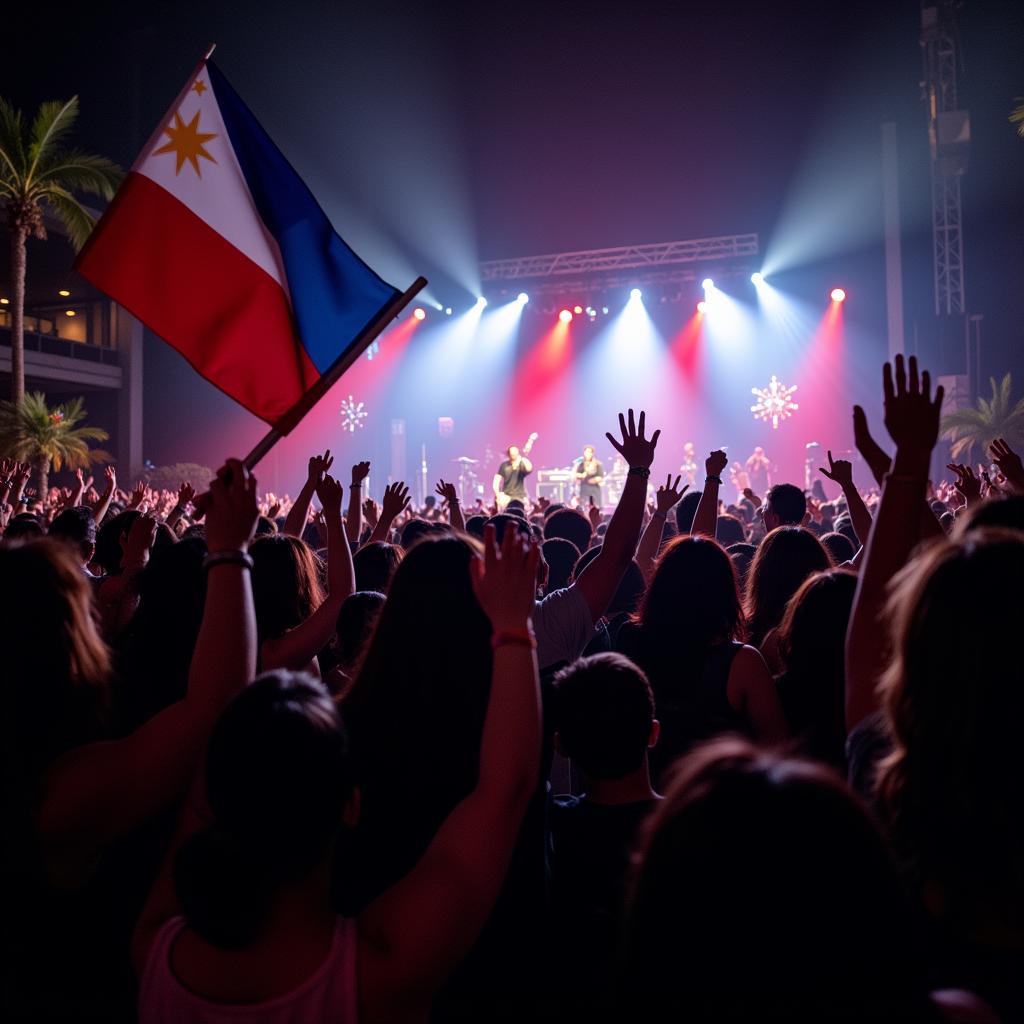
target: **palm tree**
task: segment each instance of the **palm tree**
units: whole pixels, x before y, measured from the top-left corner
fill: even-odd
[[[944,437],[953,442],[952,457],[955,461],[966,451],[969,460],[976,444],[981,448],[983,459],[993,439],[1004,437],[1012,447],[1019,449],[1024,443],[1024,398],[1013,404],[1011,396],[1012,388],[1011,374],[1006,373],[998,387],[994,378],[990,378],[992,397],[988,400],[979,397],[977,407],[960,409],[942,418],[940,428]]]
[[[35,468],[37,493],[45,500],[49,485],[48,475],[51,468],[58,470],[65,466],[70,469],[87,468],[94,462],[109,462],[111,455],[102,449],[90,449],[87,441],[106,441],[109,435],[102,428],[77,425],[87,416],[82,398],[76,398],[50,409],[44,394],[38,391],[24,397],[20,404],[10,401],[0,402],[0,454],[30,464]]]
[[[1018,105],[1014,109],[1011,113],[1009,118],[1010,122],[1017,124],[1017,131],[1020,136],[1024,138],[1024,101],[1019,101]]]
[[[29,237],[47,239],[43,210],[51,210],[64,225],[69,239],[76,250],[83,245],[95,223],[92,216],[72,193],[79,192],[112,198],[122,175],[120,168],[106,158],[66,147],[66,139],[78,116],[78,97],[65,101],[44,102],[30,123],[7,101],[0,97],[0,192],[11,236],[11,296],[12,400],[18,405],[24,400],[24,308],[26,265],[26,242]]]

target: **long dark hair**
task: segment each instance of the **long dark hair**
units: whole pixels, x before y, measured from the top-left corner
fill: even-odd
[[[411,868],[445,816],[475,786],[482,728],[489,696],[492,655],[490,625],[473,592],[469,567],[480,546],[471,538],[449,534],[424,538],[409,550],[396,571],[370,643],[343,706],[346,721],[350,726],[362,793],[360,835],[370,838],[366,861],[346,875],[378,880],[381,889]]]
[[[320,578],[320,561],[311,548],[299,538],[282,534],[269,534],[257,538],[249,548],[254,564],[252,583],[259,641],[278,638],[304,621],[322,604],[324,593]]]
[[[766,753],[739,739],[723,738],[699,747],[679,763],[659,805],[643,831],[627,914],[619,994],[636,1019],[762,1019],[800,1020],[875,1019],[871,1014],[894,1007],[928,1014],[927,995],[899,876],[876,827],[839,780],[823,767]]]
[[[833,568],[831,555],[812,532],[800,526],[781,526],[769,533],[761,542],[751,564],[747,577],[746,598],[746,610],[750,631],[750,644],[760,647],[768,633],[780,623],[788,603],[800,586],[811,574]]]
[[[255,939],[281,885],[305,877],[325,856],[342,825],[344,812],[354,789],[345,731],[333,700],[322,683],[305,674],[279,671],[261,676],[229,705],[213,731],[206,756],[206,792],[214,820],[210,827],[192,836],[181,848],[175,862],[175,885],[188,925],[210,943],[223,948],[242,948]]]
[[[963,923],[980,914],[987,924],[1019,931],[1024,915],[1024,778],[1018,749],[1024,710],[1024,668],[1018,638],[1024,615],[1024,537],[1017,531],[981,528],[952,543],[942,541],[909,565],[894,581],[889,610],[895,658],[881,685],[895,750],[882,767],[878,781],[881,808],[898,853],[932,891],[941,891],[945,917]]]

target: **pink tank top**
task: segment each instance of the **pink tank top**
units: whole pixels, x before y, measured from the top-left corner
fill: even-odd
[[[228,1004],[212,1002],[189,991],[175,978],[170,965],[170,953],[175,939],[185,927],[184,919],[178,916],[166,921],[154,941],[140,984],[139,1017],[141,1024],[236,1024],[243,1021],[261,1024],[308,1024],[313,1023],[354,1024],[358,1021],[356,962],[357,937],[355,922],[349,919],[338,918],[330,950],[326,959],[313,974],[294,990],[267,1002],[254,1004]]]

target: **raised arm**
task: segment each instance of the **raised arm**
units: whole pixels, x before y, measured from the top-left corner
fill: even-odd
[[[721,474],[728,464],[728,458],[722,450],[715,450],[709,455],[705,462],[706,477],[704,487],[696,509],[691,530],[691,535],[699,535],[716,538],[720,487],[722,482]]]
[[[640,412],[638,426],[634,419],[634,412],[630,408],[627,420],[620,412],[619,419],[621,442],[609,433],[605,436],[630,466],[621,498],[608,525],[600,552],[578,577],[573,585],[579,588],[594,620],[604,614],[630,562],[635,556],[646,503],[647,482],[661,430],[655,430],[649,441],[645,436],[645,411]]]
[[[317,486],[325,473],[331,468],[333,461],[330,450],[326,450],[323,456],[311,456],[308,462],[307,478],[286,517],[283,533],[292,536],[301,537],[308,519],[310,506]]]
[[[370,462],[364,461],[356,464],[352,467],[348,509],[345,521],[345,531],[350,544],[358,544],[362,531],[362,488],[370,470]]]
[[[541,723],[538,674],[531,623],[538,547],[524,542],[517,531],[506,530],[499,554],[493,526],[488,526],[484,541],[484,560],[472,563],[474,591],[492,625],[494,650],[490,696],[481,741],[479,771],[475,790],[454,808],[413,870],[369,906],[358,918],[360,1019],[375,1022],[425,1014],[432,995],[473,944],[488,917],[503,883],[525,810],[536,787],[541,753]]]
[[[118,740],[92,743],[68,752],[54,763],[45,779],[36,823],[45,847],[50,853],[75,854],[86,864],[105,844],[130,832],[185,791],[214,723],[232,696],[254,677],[256,661],[256,629],[249,575],[251,560],[246,552],[258,515],[255,484],[240,462],[230,459],[211,486],[207,502],[208,578],[202,621],[193,656],[185,698],[160,712],[128,737]]]
[[[101,525],[108,511],[117,487],[116,469],[109,465],[104,468],[104,474],[107,482],[106,487],[93,509],[93,517],[97,526]]]
[[[887,363],[884,368],[885,424],[898,449],[891,471],[885,476],[878,511],[871,530],[859,578],[846,643],[846,722],[848,732],[878,708],[877,685],[890,654],[887,643],[879,641],[884,629],[883,614],[889,581],[906,565],[921,535],[920,507],[925,498],[930,457],[936,441],[944,388],[938,387],[933,401],[930,395],[930,378],[927,370],[919,377],[916,357],[909,357],[909,373],[902,356],[896,355],[894,383],[893,368]]]
[[[327,533],[328,561],[328,594],[318,608],[302,623],[278,637],[264,641],[262,647],[262,666],[264,670],[283,668],[303,670],[327,645],[336,630],[338,614],[345,599],[355,591],[355,575],[350,547],[344,533],[341,515],[343,488],[333,477],[325,474],[316,489],[322,505]]]
[[[402,482],[398,481],[387,486],[384,494],[380,516],[366,544],[380,541],[385,542],[389,541],[392,522],[409,506],[409,494],[408,487]]]
[[[449,509],[449,521],[452,528],[459,532],[465,532],[465,522],[457,489],[453,483],[445,482],[442,478],[436,486],[436,493],[444,499]]]
[[[1019,454],[1015,452],[1003,438],[998,438],[990,445],[990,455],[1009,485],[1016,494],[1024,495],[1024,465]]]
[[[963,497],[967,508],[977,504],[982,500],[981,491],[981,481],[975,474],[972,468],[968,465],[950,463],[945,467],[956,474],[955,488]]]
[[[189,481],[182,481],[178,490],[176,503],[165,520],[166,525],[173,530],[180,519],[184,516],[196,494],[195,489]]]
[[[833,460],[832,451],[828,450],[829,470],[819,466],[819,471],[827,478],[838,484],[842,489],[850,516],[853,529],[861,546],[865,545],[870,532],[872,519],[869,511],[859,491],[854,484],[852,463],[847,460]]]
[[[637,550],[636,559],[645,579],[649,579],[659,552],[663,537],[663,533],[668,514],[681,499],[688,489],[689,485],[685,485],[679,490],[681,476],[677,476],[673,484],[671,474],[668,474],[665,485],[659,487],[655,497],[655,511],[643,533]]]
[[[75,483],[68,501],[64,507],[76,507],[82,504],[84,494],[93,481],[93,477],[89,477],[87,481],[82,469],[78,468],[75,472]]]

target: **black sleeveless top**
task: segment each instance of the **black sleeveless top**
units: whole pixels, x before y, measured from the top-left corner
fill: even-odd
[[[669,765],[701,741],[725,732],[749,733],[746,717],[732,706],[728,698],[727,685],[734,658],[743,645],[731,640],[707,648],[702,658],[688,660],[676,651],[659,649],[646,638],[642,627],[635,623],[626,623],[619,632],[615,648],[642,668],[648,675],[655,696],[655,714],[661,725],[660,737],[650,756],[653,779],[659,780]]]

